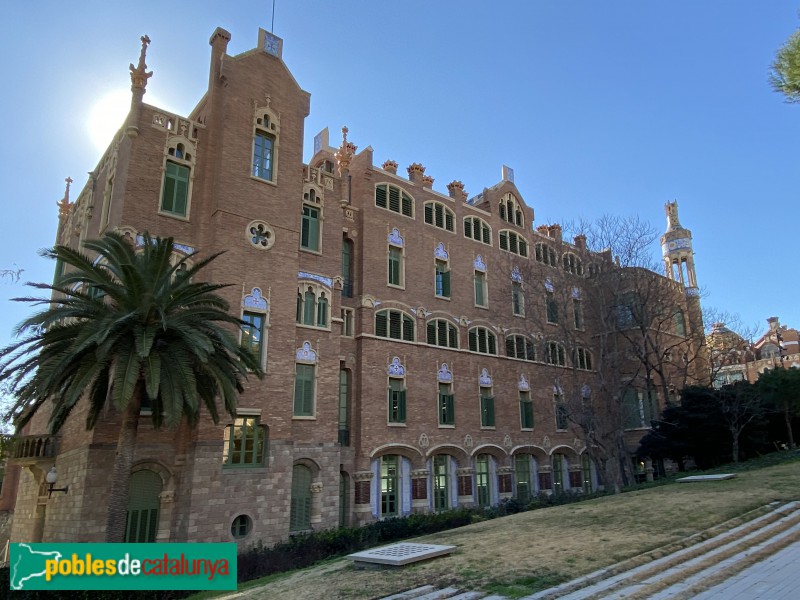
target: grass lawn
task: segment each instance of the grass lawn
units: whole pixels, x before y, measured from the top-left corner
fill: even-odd
[[[800,461],[795,460],[772,466],[761,466],[765,462],[727,467],[723,472],[738,472],[738,478],[723,481],[681,484],[673,483],[577,503],[507,516],[416,539],[416,541],[456,545],[459,549],[452,555],[396,570],[356,570],[347,559],[335,559],[313,567],[243,584],[236,598],[327,599],[369,600],[427,584],[443,587],[451,585],[466,589],[480,589],[510,596],[521,596],[672,543],[772,502],[800,499]]]

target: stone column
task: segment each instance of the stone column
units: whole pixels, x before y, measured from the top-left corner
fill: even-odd
[[[310,487],[311,497],[311,512],[310,521],[312,525],[322,523],[322,496],[323,486],[322,482],[313,482]]]

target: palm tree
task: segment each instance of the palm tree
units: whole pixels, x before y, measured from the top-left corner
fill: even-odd
[[[143,244],[137,249],[122,235],[112,233],[83,245],[88,254],[60,245],[42,253],[64,264],[64,273],[52,284],[28,284],[51,293],[49,297],[14,298],[44,308],[18,325],[15,334],[22,338],[0,351],[0,383],[7,383],[17,398],[11,412],[20,428],[44,405],[50,405],[49,429],[55,435],[79,402],[88,402],[87,429],[92,429],[109,405],[122,415],[111,484],[106,535],[106,542],[124,542],[130,473],[133,461],[140,410],[144,402],[150,403],[153,426],[176,427],[185,417],[190,424],[196,424],[203,404],[216,424],[219,418],[217,398],[232,417],[236,414],[237,396],[248,373],[263,377],[257,358],[237,343],[233,332],[244,323],[228,313],[229,304],[216,293],[226,285],[192,282],[193,277],[218,255],[213,255],[190,266],[194,253],[173,264],[173,240],[143,236]]]

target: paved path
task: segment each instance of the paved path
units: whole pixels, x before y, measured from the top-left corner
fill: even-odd
[[[695,596],[695,600],[787,600],[800,598],[800,542],[790,545],[771,556],[745,569],[724,582]]]

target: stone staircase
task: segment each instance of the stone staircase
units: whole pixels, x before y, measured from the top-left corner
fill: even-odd
[[[636,600],[682,600],[692,598],[701,592],[728,579],[753,564],[765,559],[793,543],[800,541],[800,503],[792,502],[785,504],[774,503],[676,543],[594,572],[556,587],[527,596],[521,600],[549,600],[553,599],[576,600],[621,599]],[[452,587],[437,590],[430,585],[386,597],[382,600],[508,600],[501,596],[462,590]]]

